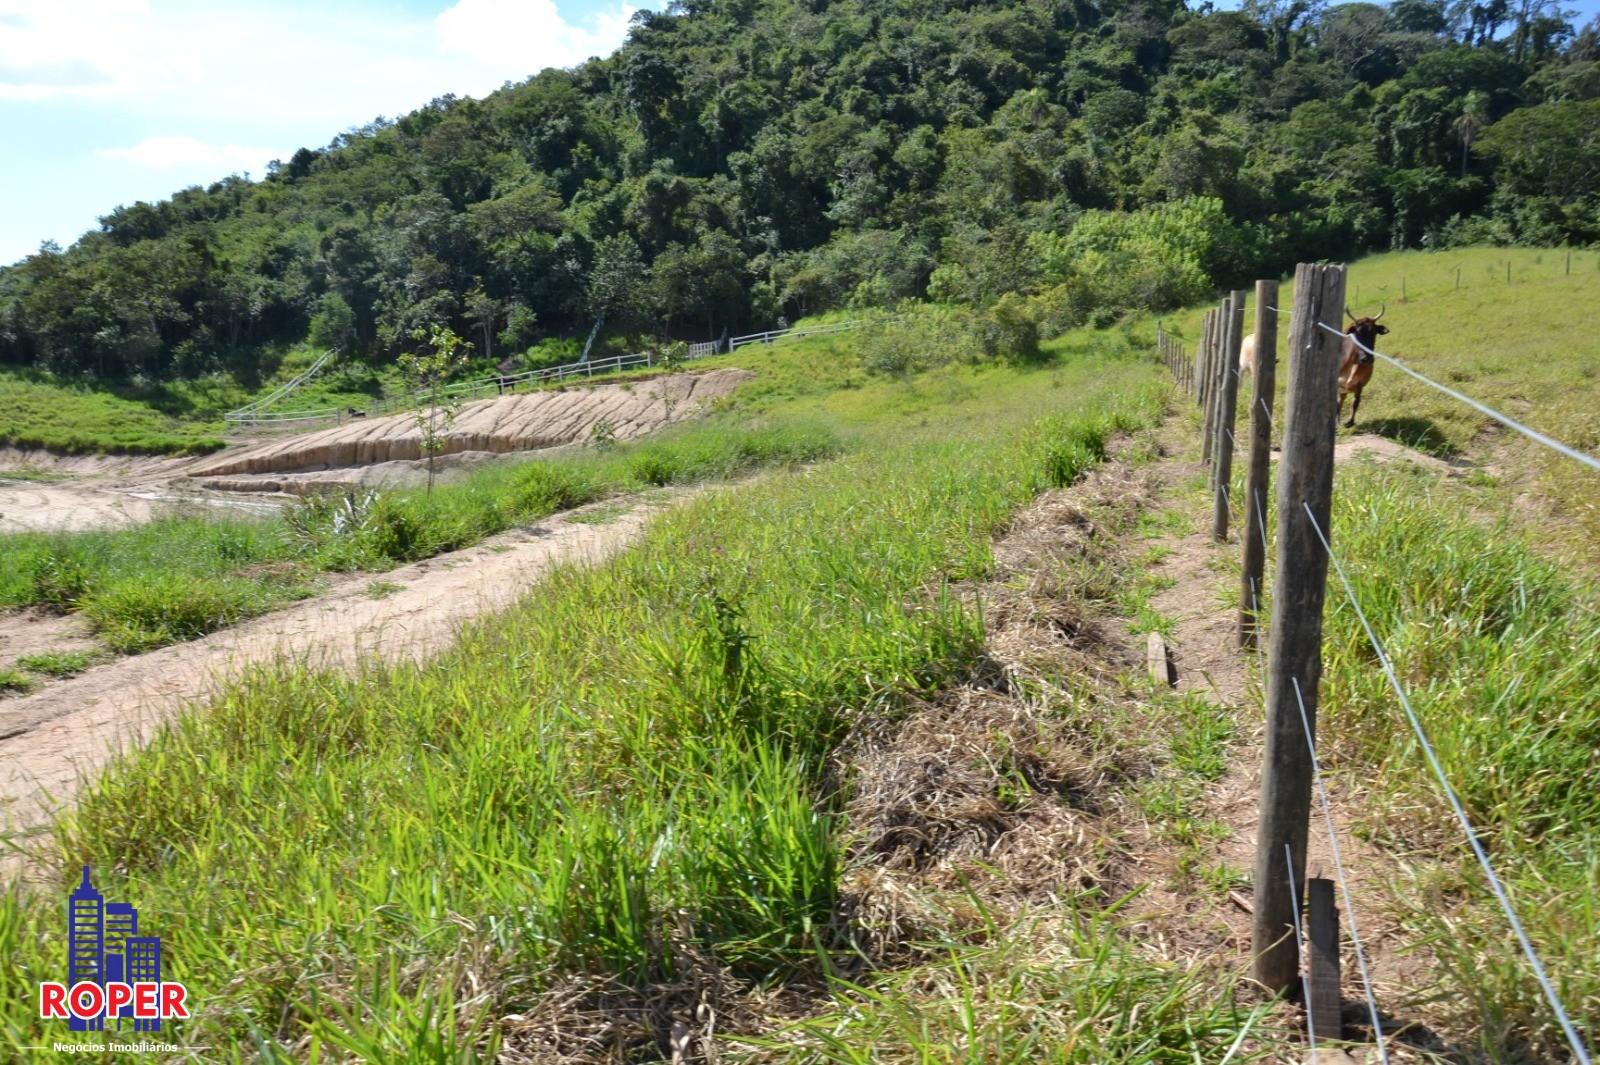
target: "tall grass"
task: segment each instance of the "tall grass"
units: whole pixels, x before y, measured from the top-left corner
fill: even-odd
[[[638,984],[680,975],[672,937],[686,927],[696,944],[751,981],[811,970],[836,948],[837,860],[827,756],[851,721],[968,676],[983,652],[981,620],[946,590],[950,582],[987,572],[994,530],[1041,486],[1069,482],[1095,461],[1110,431],[1154,418],[1160,401],[1144,391],[1114,418],[1086,414],[1143,371],[1080,366],[1072,396],[1072,417],[990,410],[984,430],[863,451],[813,469],[703,496],[660,518],[642,544],[598,568],[560,570],[518,609],[469,630],[457,648],[429,668],[373,668],[354,678],[295,669],[251,676],[203,713],[190,714],[89,785],[54,841],[61,867],[92,864],[114,896],[135,898],[203,1010],[186,1038],[226,1048],[232,1058],[309,1057],[337,1045],[379,1059],[438,1060],[487,1043],[496,1018],[527,1008],[555,979],[572,975]],[[56,899],[10,893],[0,905],[0,945],[22,985],[57,972],[62,952]],[[37,1031],[21,997],[0,1004],[6,1034],[25,1041]]]
[[[1569,1013],[1584,1026],[1591,1046],[1600,1040],[1600,909],[1595,858],[1600,845],[1600,608],[1574,574],[1540,558],[1506,520],[1490,521],[1467,510],[1430,476],[1362,464],[1341,476],[1334,514],[1334,547],[1475,828],[1506,882],[1528,932],[1553,974]],[[1403,903],[1406,917],[1446,967],[1438,982],[1451,996],[1455,1017],[1493,1060],[1556,1059],[1565,1046],[1520,951],[1511,948],[1506,921],[1489,893],[1348,600],[1333,577],[1324,643],[1328,711],[1339,761],[1373,783],[1368,830],[1402,847],[1443,859],[1443,867]]]

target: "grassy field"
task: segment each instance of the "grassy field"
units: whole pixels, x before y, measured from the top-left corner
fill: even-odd
[[[1590,454],[1600,454],[1600,331],[1590,328],[1582,309],[1600,305],[1600,250],[1573,251],[1568,275],[1566,250],[1484,248],[1378,255],[1352,264],[1347,285],[1351,308],[1362,314],[1375,314],[1386,304],[1384,322],[1392,331],[1376,347],[1421,373],[1535,429]],[[1440,458],[1468,457],[1484,466],[1473,479],[1480,508],[1497,513],[1515,508],[1539,541],[1600,571],[1600,496],[1595,475],[1381,361],[1364,395],[1356,427],[1340,434],[1378,434]],[[1195,309],[1164,320],[1193,353],[1202,311]],[[1286,347],[1289,323],[1287,314],[1279,316],[1279,355]],[[1287,312],[1293,297],[1286,283],[1277,304]],[[1254,322],[1253,295],[1246,311],[1248,330]],[[1139,322],[1138,333],[1143,339],[1153,323]]]
[[[686,424],[654,439],[552,460],[477,470],[463,484],[441,485],[432,493],[365,492],[310,497],[268,521],[173,516],[130,529],[57,534],[0,534],[0,608],[40,604],[83,615],[111,649],[131,654],[198,637],[315,593],[319,574],[329,571],[381,570],[464,547],[508,528],[608,496],[647,488],[731,477],[759,468],[811,462],[837,452],[840,443],[828,428],[802,423],[748,427],[727,425],[723,422]]]
[[[964,910],[960,931],[934,926],[868,965],[851,912],[839,743],[868,724],[896,721],[989,672],[983,615],[963,590],[994,573],[993,539],[1038,491],[1073,482],[1098,462],[1110,435],[1156,423],[1165,413],[1144,323],[1059,338],[1039,366],[952,363],[896,380],[864,369],[860,338],[840,337],[723,356],[762,373],[702,426],[553,473],[497,472],[418,542],[444,543],[471,499],[514,500],[520,475],[541,500],[570,484],[663,483],[770,464],[772,475],[707,494],[661,517],[636,547],[594,569],[563,569],[506,616],[476,624],[441,661],[345,676],[291,669],[254,673],[89,784],[44,857],[63,886],[87,863],[108,897],[133,898],[203,1012],[182,1033],[232,1061],[491,1061],[502,1046],[536,1057],[557,1016],[591,1034],[606,1016],[660,1029],[730,983],[799,1023],[774,1037],[725,1044],[736,1060],[826,1062],[1223,1062],[1291,1052],[1257,1011],[1237,1005],[1229,972],[1168,961],[1127,932],[1118,897],[1067,891],[1025,925],[988,910],[974,884],[953,886],[939,904]],[[1551,471],[1430,398],[1399,416],[1399,375],[1380,370],[1362,415],[1426,422],[1379,430],[1436,452],[1494,459],[1498,470],[1465,477],[1357,460],[1339,470],[1333,544],[1569,1007],[1594,1043],[1600,1010],[1599,895],[1600,618],[1592,580],[1556,559],[1563,544],[1495,501],[1552,486]],[[1382,1005],[1435,1026],[1447,1061],[1563,1061],[1559,1035],[1432,780],[1352,611],[1337,586],[1329,591],[1322,751],[1356,829],[1398,856],[1385,914],[1439,966],[1421,999]],[[1202,859],[1220,830],[1205,811],[1207,792],[1260,711],[1148,694],[1148,713],[1118,723],[1106,707],[1067,700],[1059,725],[1101,744],[1137,746],[1156,770],[1126,776],[1118,800],[1221,906],[1240,874]],[[1412,254],[1357,264],[1361,289],[1407,280],[1407,303],[1390,302],[1391,350],[1429,373],[1451,373],[1478,327],[1443,314],[1413,352],[1429,302],[1456,298],[1450,258]],[[1493,404],[1539,395],[1523,419],[1561,436],[1561,392],[1582,389],[1583,323],[1571,317],[1523,360],[1491,362],[1459,386]],[[56,978],[64,951],[58,896],[12,889],[0,899],[0,939],[9,986]],[[1524,309],[1574,299],[1565,287],[1596,284],[1552,252],[1451,253],[1478,265],[1477,302],[1514,325],[1527,319],[1492,294],[1494,256],[1513,259],[1513,288]],[[1157,631],[1137,553],[1038,575]],[[327,537],[308,554],[355,565],[393,556],[359,538]],[[0,996],[0,1031],[19,1044],[39,1038],[25,995]],[[1170,518],[1085,514],[1115,540],[1161,535]],[[665,1044],[621,1044],[603,1052],[643,1061],[667,1058]],[[1580,480],[1575,506],[1600,497]],[[1189,330],[1197,310],[1166,323]]]
[[[189,1038],[226,1048],[229,1058],[456,1061],[491,1056],[500,1018],[536,1007],[566,983],[644,988],[686,976],[683,949],[711,949],[730,972],[755,983],[820,977],[849,946],[837,917],[840,850],[828,763],[834,744],[860,715],[882,714],[971,674],[983,660],[982,620],[948,589],[990,569],[992,533],[1038,490],[1071,481],[1097,461],[1108,433],[1155,419],[1154,369],[1109,340],[1102,360],[1080,355],[1041,369],[952,366],[911,383],[865,380],[836,403],[757,397],[705,431],[831,411],[835,432],[863,442],[842,459],[704,496],[659,520],[640,546],[598,569],[562,571],[510,615],[479,626],[434,667],[371,671],[355,677],[296,672],[254,675],[92,784],[53,846],[56,861],[95,866],[111,894],[136,896],[179,976],[206,1005]],[[1111,940],[1056,980],[1056,992],[1088,999],[1114,975],[1119,1004],[1141,1003],[1183,1025],[1167,970]],[[62,945],[54,900],[11,893],[0,906],[0,942],[22,984],[56,970]],[[1219,1059],[1243,1016],[1222,1008],[1195,1028],[1194,1051]],[[0,1006],[7,1035],[26,1040],[36,1024],[12,1001]],[[1094,1040],[1053,1032],[1083,1049],[1138,1045],[1135,1031]],[[927,411],[907,425],[906,406]]]
[[[0,373],[0,446],[47,449],[68,454],[117,453],[152,454],[202,454],[222,448],[220,421],[193,422],[170,417],[140,402],[81,387],[66,387],[37,377]]]

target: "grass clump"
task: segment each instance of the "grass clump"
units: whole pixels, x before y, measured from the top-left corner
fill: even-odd
[[[0,692],[7,693],[24,694],[32,690],[38,684],[35,680],[19,670],[10,668],[0,669]]]
[[[94,664],[100,656],[92,652],[46,652],[38,654],[24,656],[17,658],[17,666],[30,672],[60,679],[68,678],[82,672]]]
[[[111,582],[84,604],[83,615],[114,652],[133,654],[200,637],[266,612],[277,600],[262,582],[222,577],[197,577],[168,574],[158,574]]]

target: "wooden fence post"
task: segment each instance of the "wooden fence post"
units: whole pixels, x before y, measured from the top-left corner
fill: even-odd
[[[1228,301],[1228,314],[1224,326],[1223,365],[1216,444],[1217,454],[1214,491],[1213,540],[1220,543],[1226,543],[1231,513],[1231,476],[1235,438],[1237,396],[1241,377],[1239,357],[1243,333],[1244,307],[1247,293],[1243,290],[1234,290]]]
[[[1309,827],[1312,769],[1302,717],[1302,707],[1314,734],[1321,669],[1321,628],[1329,560],[1311,520],[1327,532],[1331,507],[1341,314],[1345,299],[1345,266],[1299,264],[1290,332],[1286,412],[1277,493],[1277,574],[1269,639],[1264,762],[1253,885],[1255,895],[1252,933],[1255,979],[1271,993],[1282,993],[1294,983],[1298,969],[1293,932],[1299,905],[1300,884],[1289,882],[1290,868],[1303,871]]]
[[[1204,391],[1202,437],[1202,461],[1209,464],[1212,460],[1213,434],[1215,421],[1217,332],[1220,315],[1219,311],[1207,311],[1204,346],[1202,387]]]
[[[1315,876],[1307,882],[1306,962],[1310,994],[1307,1006],[1315,1033],[1316,1044],[1333,1043],[1342,1040],[1339,935],[1339,918],[1334,899],[1334,881]]]
[[[1256,646],[1260,605],[1264,595],[1264,562],[1266,545],[1264,541],[1265,499],[1270,479],[1271,411],[1274,399],[1275,381],[1278,284],[1275,280],[1263,280],[1256,283],[1256,308],[1253,388],[1250,410],[1249,448],[1243,514],[1243,545],[1238,642],[1242,649]]]
[[[1212,476],[1213,488],[1215,483],[1215,469],[1217,453],[1217,440],[1220,434],[1224,381],[1230,375],[1225,356],[1226,337],[1231,316],[1231,295],[1223,299],[1215,315],[1213,329],[1213,371],[1212,386],[1213,390],[1211,436]]]
[[[1213,332],[1214,362],[1212,373],[1213,400],[1211,407],[1212,417],[1208,427],[1209,439],[1209,452],[1212,458],[1210,476],[1211,489],[1215,491],[1219,430],[1221,419],[1221,405],[1226,368],[1224,355],[1227,341],[1228,325],[1231,319],[1231,294],[1223,299],[1217,310]]]

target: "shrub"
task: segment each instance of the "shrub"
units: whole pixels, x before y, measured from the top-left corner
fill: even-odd
[[[1015,293],[1008,293],[978,317],[978,331],[983,352],[988,358],[1019,362],[1034,362],[1041,358],[1039,327],[1029,302]]]

